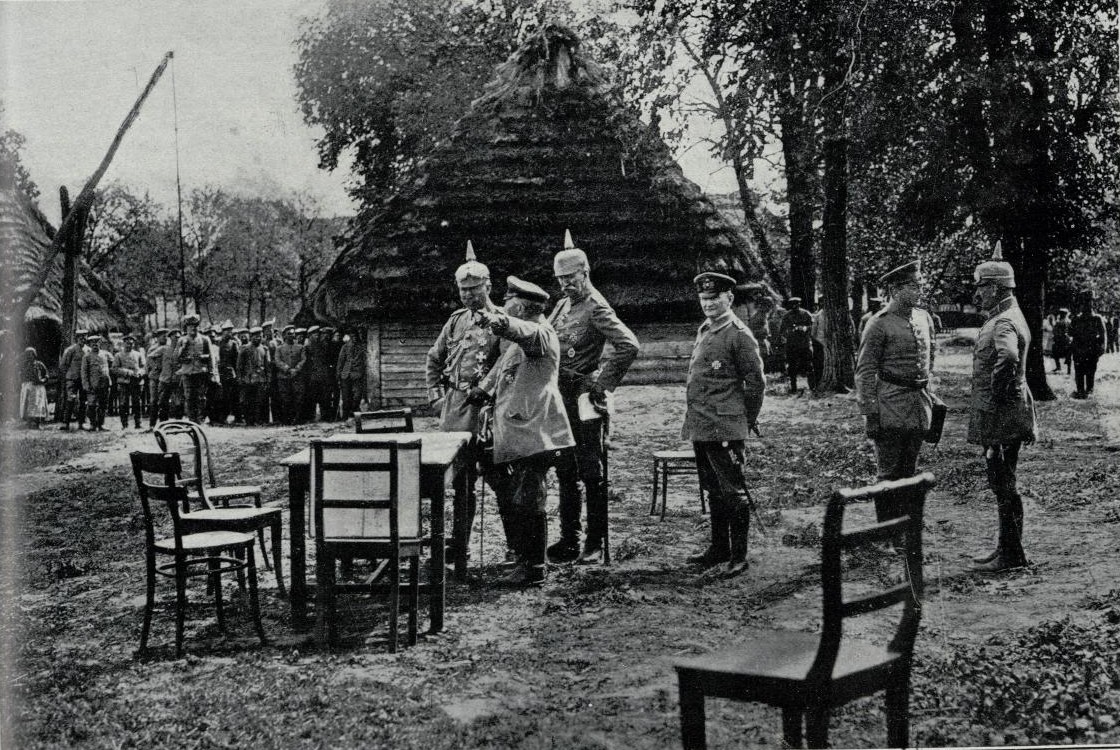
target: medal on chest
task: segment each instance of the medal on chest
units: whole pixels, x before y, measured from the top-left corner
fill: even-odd
[[[713,360],[710,364],[711,369],[715,372],[718,372],[722,367],[722,362],[719,360]]]

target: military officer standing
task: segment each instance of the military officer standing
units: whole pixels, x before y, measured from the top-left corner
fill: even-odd
[[[606,393],[616,389],[640,350],[637,339],[590,280],[588,259],[584,251],[574,246],[570,233],[565,231],[565,248],[554,257],[554,275],[564,295],[552,311],[549,322],[558,335],[561,351],[559,382],[564,404],[576,441],[576,450],[557,466],[560,500],[560,539],[548,551],[552,562],[568,562],[578,557],[581,563],[601,562],[608,520],[608,489],[604,480],[606,459],[601,418],[584,423],[579,417],[579,397],[588,393],[591,401],[606,410]],[[587,529],[582,554],[579,548],[581,501],[579,482],[587,496]],[[611,343],[613,352],[610,358],[599,366],[606,341]]]
[[[125,336],[120,350],[114,355],[111,373],[118,384],[118,410],[121,421],[122,430],[127,428],[129,414],[132,410],[135,428],[139,429],[141,425],[141,408],[140,399],[141,377],[145,367],[144,356],[135,345],[135,337],[131,334]]]
[[[520,586],[540,585],[546,574],[547,517],[545,512],[547,472],[558,452],[575,444],[557,381],[561,358],[561,347],[556,334],[543,315],[549,296],[538,286],[511,276],[507,280],[505,311],[480,310],[475,313],[494,333],[510,342],[481,385],[472,392],[471,400],[478,403],[492,393],[494,401],[494,463],[509,474],[508,499],[510,534],[518,561],[517,567],[503,582],[509,585]]]
[[[1099,358],[1105,353],[1107,338],[1107,330],[1104,317],[1093,311],[1093,292],[1084,292],[1081,297],[1078,312],[1070,324],[1070,337],[1076,389],[1072,397],[1078,399],[1086,399],[1094,390],[1096,370]]]
[[[303,399],[303,373],[305,358],[304,345],[295,342],[295,328],[289,324],[283,331],[283,343],[276,349],[276,357],[273,368],[276,374],[278,397],[275,403],[278,410],[277,418],[290,425],[300,423],[302,419]]]
[[[188,315],[182,320],[185,334],[179,341],[175,359],[179,367],[177,374],[182,378],[187,419],[201,424],[202,414],[202,403],[208,383],[220,381],[218,362],[213,345],[208,337],[199,333],[199,318],[195,315]]]
[[[359,409],[365,390],[366,358],[366,348],[362,329],[357,326],[351,329],[349,336],[345,339],[339,352],[336,368],[343,417],[348,419]]]
[[[87,406],[90,425],[90,431],[103,431],[110,387],[112,383],[111,371],[112,359],[108,350],[109,344],[103,349],[103,341],[99,335],[89,336],[90,349],[83,356],[81,368],[81,376],[83,388],[87,394]]]
[[[247,426],[252,426],[268,419],[264,410],[271,368],[268,349],[262,340],[262,329],[254,326],[250,331],[250,344],[240,349],[238,355],[238,379],[241,385],[242,412]]]
[[[239,383],[237,375],[239,345],[233,334],[234,326],[231,320],[227,319],[221,326],[221,337],[217,345],[218,349],[220,386],[212,389],[217,397],[212,405],[210,415],[211,425],[224,425],[231,414],[235,415],[240,412],[238,406],[240,395]]]
[[[477,261],[472,244],[468,241],[465,262],[456,269],[455,278],[462,307],[451,315],[427,353],[426,378],[430,405],[441,405],[439,429],[443,431],[466,431],[472,434],[468,462],[473,466],[469,483],[466,471],[455,478],[456,507],[467,507],[466,529],[468,534],[473,524],[477,503],[472,475],[479,470],[500,501],[499,510],[506,531],[507,549],[513,550],[515,541],[511,535],[509,497],[478,440],[480,404],[468,402],[470,394],[488,374],[498,358],[500,339],[486,324],[478,312],[499,313],[500,309],[490,300],[491,282],[488,268]]]
[[[160,416],[160,378],[164,365],[164,359],[167,354],[168,328],[159,328],[155,332],[147,353],[147,367],[148,381],[150,393],[149,417],[149,428],[154,428]]]
[[[789,381],[789,393],[796,394],[800,391],[797,382],[798,376],[804,374],[809,381],[813,378],[813,348],[810,333],[813,322],[812,314],[801,307],[801,298],[794,296],[787,299],[787,314],[782,318],[780,335],[784,352]]]
[[[919,261],[912,261],[889,271],[880,278],[880,285],[890,290],[889,305],[868,320],[861,340],[855,373],[861,413],[865,416],[867,436],[875,442],[879,481],[915,476],[922,443],[930,427],[933,401],[930,386],[930,377],[935,357],[933,324],[928,312],[919,307],[922,279]],[[877,519],[881,522],[900,515],[898,508],[890,507],[877,497],[876,506]]]
[[[1027,559],[1022,547],[1023,506],[1016,484],[1017,463],[1021,445],[1036,440],[1036,426],[1033,399],[1025,380],[1026,357],[1031,341],[1029,328],[1013,294],[1015,279],[1012,267],[1002,259],[1001,247],[998,241],[992,259],[979,265],[973,274],[977,287],[975,303],[989,316],[978,333],[973,356],[972,390],[968,442],[982,446],[986,463],[988,484],[996,496],[999,522],[997,548],[989,555],[974,559],[978,571],[995,572],[1026,565]]]
[[[681,437],[693,442],[701,488],[708,495],[711,515],[711,543],[703,553],[689,558],[689,562],[709,569],[726,562],[725,574],[736,576],[748,569],[747,552],[750,517],[750,502],[744,470],[746,458],[745,441],[751,431],[757,432],[756,422],[763,402],[765,382],[758,344],[747,325],[732,313],[734,278],[720,273],[704,272],[694,279],[705,321],[699,328],[690,361],[686,390],[686,414]]]
[[[77,329],[75,334],[73,343],[65,349],[60,359],[60,373],[64,381],[64,398],[62,407],[61,430],[69,431],[71,418],[77,418],[78,430],[82,430],[85,414],[85,397],[82,382],[82,360],[89,349],[86,345],[86,338],[89,332],[84,329]]]

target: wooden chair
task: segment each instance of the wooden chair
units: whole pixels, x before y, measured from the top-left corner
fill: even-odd
[[[821,568],[823,619],[821,634],[779,631],[733,648],[677,663],[683,745],[687,750],[706,747],[704,701],[706,696],[764,703],[782,708],[784,742],[791,747],[801,747],[803,718],[808,747],[826,747],[830,709],[885,689],[888,745],[895,748],[908,745],[908,705],[912,652],[919,624],[922,592],[922,519],[925,496],[936,480],[929,472],[919,476],[856,489],[842,489],[833,493],[825,514]],[[897,559],[904,575],[903,582],[885,590],[845,600],[842,591],[841,551],[894,539],[905,537],[904,552],[890,559]],[[902,613],[891,641],[882,644],[841,637],[844,618],[884,609],[902,603]],[[858,529],[843,531],[843,513],[849,502],[887,498],[897,502],[907,515]]]
[[[249,523],[257,522],[256,528],[266,569],[271,568],[265,547],[263,529],[275,527],[273,534],[273,556],[279,582],[280,578],[279,557],[281,547],[280,524],[280,508],[264,509],[262,501],[262,488],[258,485],[217,485],[207,436],[199,424],[186,420],[167,420],[158,424],[154,429],[155,439],[161,451],[167,452],[172,451],[190,457],[191,477],[180,477],[179,483],[188,488],[188,498],[196,502],[201,501],[207,511],[255,508],[265,512],[243,519]],[[242,503],[231,505],[231,500],[252,499],[252,505]],[[236,514],[226,514],[228,520],[233,520]],[[204,518],[197,515],[199,522]]]
[[[311,441],[311,486],[313,529],[316,550],[317,614],[316,637],[320,645],[330,645],[337,641],[335,603],[338,588],[372,591],[382,587],[369,586],[339,587],[335,579],[335,559],[362,557],[388,560],[389,626],[389,651],[397,651],[400,601],[400,572],[402,558],[410,561],[408,588],[409,604],[408,645],[416,643],[419,600],[419,559],[422,547],[429,542],[422,534],[420,499],[420,460],[421,442],[418,438],[405,441]]]
[[[267,642],[260,616],[253,534],[218,530],[192,533],[185,530],[180,509],[187,501],[187,489],[175,483],[182,470],[178,454],[132,452],[130,457],[142,507],[145,525],[147,582],[145,609],[140,642],[139,656],[146,654],[154,604],[156,576],[162,576],[176,579],[176,657],[182,656],[187,602],[186,586],[188,578],[204,576],[212,583],[218,626],[224,633],[225,627],[220,575],[229,572],[247,575],[251,609],[257,633],[263,645]],[[153,505],[165,505],[172,519],[172,537],[156,538]],[[171,562],[160,564],[157,559],[161,556],[171,558]],[[152,483],[145,475],[156,475],[161,481]]]
[[[650,516],[657,514],[658,495],[660,490],[661,499],[660,520],[664,521],[666,514],[668,477],[682,475],[698,475],[695,454],[692,449],[674,451],[667,450],[654,452],[653,477],[653,485],[650,510]],[[703,490],[699,488],[699,494],[702,513],[706,513],[707,509]]]
[[[387,433],[410,433],[414,431],[412,409],[407,407],[398,409],[388,409],[369,412],[354,412],[354,425],[356,434]]]

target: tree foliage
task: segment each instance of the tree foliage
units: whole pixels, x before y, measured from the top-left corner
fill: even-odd
[[[22,152],[26,142],[25,136],[13,129],[0,129],[0,184],[13,184],[23,191],[33,202],[37,200],[40,194],[39,189],[22,160]],[[2,123],[3,105],[0,101],[0,121]]]

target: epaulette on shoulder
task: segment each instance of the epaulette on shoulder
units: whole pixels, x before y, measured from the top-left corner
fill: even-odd
[[[740,318],[736,317],[732,321],[732,325],[740,330],[750,332],[749,326],[743,321]]]

